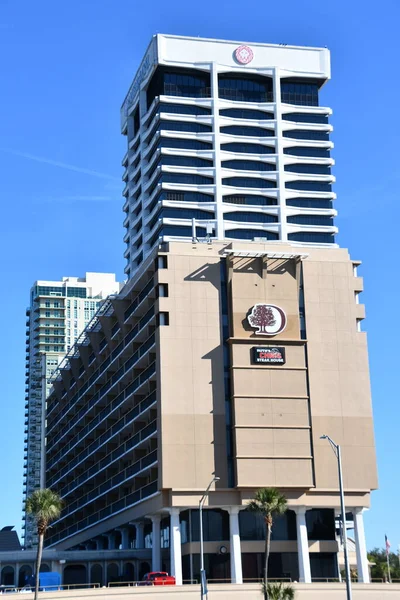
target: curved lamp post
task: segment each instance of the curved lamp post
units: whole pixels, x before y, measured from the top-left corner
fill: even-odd
[[[201,589],[201,600],[203,599],[203,596],[207,594],[206,575],[204,567],[204,553],[203,530],[203,526],[202,511],[205,500],[213,483],[221,479],[215,475],[207,487],[202,497],[199,502],[199,509],[200,531],[200,567]]]
[[[340,445],[336,444],[328,435],[323,435],[319,438],[328,440],[337,459],[338,465],[339,488],[340,492],[341,515],[342,519],[342,529],[343,543],[346,579],[347,600],[352,600],[351,578],[347,544],[346,517],[342,472],[341,451]]]

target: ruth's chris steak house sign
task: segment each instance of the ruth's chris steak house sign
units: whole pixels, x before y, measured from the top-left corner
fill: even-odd
[[[251,360],[252,364],[285,364],[285,348],[281,347],[252,347],[251,350]]]

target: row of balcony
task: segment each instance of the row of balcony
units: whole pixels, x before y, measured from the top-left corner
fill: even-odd
[[[69,427],[63,431],[62,436],[54,436],[54,442],[48,445],[48,451],[52,450],[72,429],[88,412],[100,399],[106,395],[109,391],[138,360],[144,355],[148,348],[143,344],[113,375],[109,377],[108,381],[86,402],[84,406],[69,422]],[[115,350],[119,350],[114,359],[123,352],[127,345],[131,343],[134,339],[148,324],[154,317],[154,307],[152,307],[141,320],[135,328],[129,333]],[[64,407],[58,416],[58,421],[48,426],[48,434],[59,424],[61,420],[78,401],[82,399],[87,390],[86,388],[83,393],[84,385],[80,392],[73,397]],[[146,343],[150,343],[148,339]]]
[[[47,545],[52,545],[61,539],[64,539],[79,531],[81,531],[105,519],[109,516],[117,513],[142,501],[158,492],[158,483],[157,480],[146,485],[132,493],[108,506],[101,510],[58,532],[53,535],[49,535],[47,539]]]

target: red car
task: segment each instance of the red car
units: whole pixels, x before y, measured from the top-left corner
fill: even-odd
[[[142,581],[144,585],[175,585],[175,577],[171,576],[166,572],[151,572],[144,575]]]

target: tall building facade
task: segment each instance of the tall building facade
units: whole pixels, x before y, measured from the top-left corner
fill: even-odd
[[[67,506],[48,534],[47,545],[57,549],[132,549],[137,580],[150,565],[140,553],[152,547],[152,568],[171,570],[179,582],[199,578],[199,528],[198,503],[214,472],[220,479],[210,493],[204,516],[206,565],[209,578],[240,581],[261,576],[264,533],[263,523],[245,509],[258,487],[278,487],[288,498],[289,512],[274,525],[270,574],[295,580],[338,576],[337,566],[340,549],[334,526],[340,509],[336,460],[329,445],[319,437],[327,432],[342,448],[347,510],[355,515],[359,578],[369,580],[363,528],[363,510],[369,507],[371,489],[376,487],[375,455],[365,332],[359,330],[365,307],[356,301],[363,285],[345,248],[311,248],[296,250],[289,245],[216,242],[212,244],[169,242],[154,250],[120,293],[102,308],[102,314],[91,323],[70,358],[60,369],[48,400],[46,461],[47,485],[63,495]]]
[[[106,297],[119,292],[121,286],[116,280],[114,274],[102,273],[86,273],[85,278],[63,277],[61,281],[36,281],[30,291],[30,305],[26,312],[27,317],[26,344],[26,374],[24,473],[24,500],[36,489],[44,486],[45,474],[44,455],[45,435],[44,437],[46,400],[51,387],[50,377],[67,352],[71,349],[86,326],[93,317]],[[23,526],[26,548],[36,543],[36,532],[31,519],[25,513]]]
[[[246,509],[259,487],[277,487],[287,496],[289,510],[274,525],[270,563],[270,575],[300,581],[337,577],[342,547],[336,530],[340,509],[336,459],[322,434],[329,434],[342,448],[346,505],[354,521],[357,570],[360,581],[370,581],[362,515],[377,484],[366,336],[360,325],[365,315],[358,297],[364,285],[347,250],[336,245],[329,136],[328,108],[319,106],[319,90],[330,76],[329,52],[325,49],[238,43],[157,35],[153,38],[122,107],[122,130],[128,137],[128,151],[124,159],[127,282],[120,294],[105,303],[56,374],[47,409],[46,484],[65,497],[65,509],[48,534],[47,545],[55,550],[130,550],[130,578],[138,579],[147,570],[169,570],[179,583],[200,578],[199,501],[213,476],[219,478],[208,494],[204,515],[205,565],[209,579],[240,582],[262,576],[265,530],[263,521]],[[85,571],[86,582],[108,583],[109,575],[100,564]]]
[[[196,235],[215,239],[273,241],[290,242],[297,246],[313,244],[334,247],[337,229],[334,225],[333,184],[329,116],[332,110],[319,104],[319,90],[330,77],[330,55],[328,49],[255,44],[245,45],[227,41],[156,35],[151,42],[121,109],[122,132],[127,136],[128,149],[123,159],[124,171],[126,270],[128,278],[159,241],[189,240]]]

